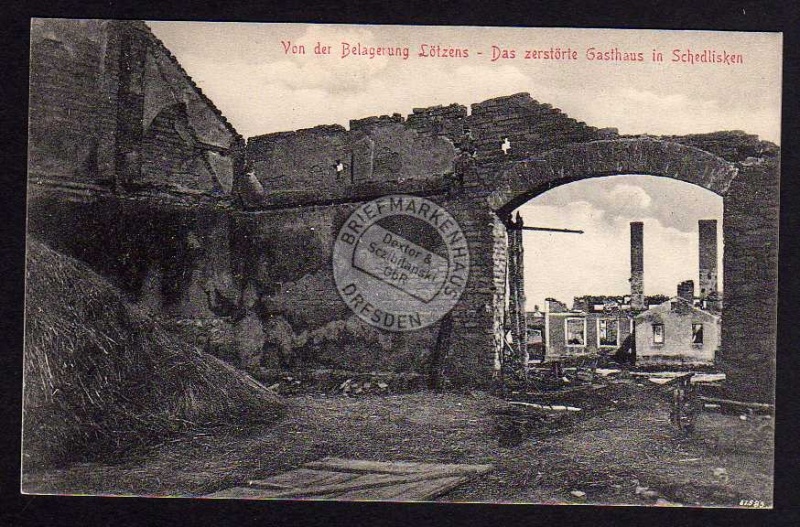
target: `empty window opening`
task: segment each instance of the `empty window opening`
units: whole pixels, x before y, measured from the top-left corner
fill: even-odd
[[[703,345],[703,324],[699,323],[692,323],[692,344],[699,345]]]
[[[602,347],[617,347],[619,344],[619,340],[618,321],[615,319],[598,319],[598,345]]]
[[[665,333],[663,324],[652,324],[653,336],[653,344],[664,344]]]
[[[585,346],[586,338],[586,331],[585,320],[581,318],[570,318],[566,320],[565,331],[565,337],[568,346]]]

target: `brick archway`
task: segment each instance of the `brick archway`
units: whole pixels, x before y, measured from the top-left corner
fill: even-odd
[[[689,146],[667,141],[651,139],[618,139],[570,145],[562,149],[554,150],[533,159],[513,163],[504,169],[497,181],[497,188],[487,196],[487,201],[492,209],[502,215],[510,212],[537,195],[564,184],[588,178],[627,174],[641,174],[668,177],[700,186],[724,197],[738,172],[736,165],[708,152]]]
[[[779,172],[777,157],[749,157],[743,160],[728,160],[704,150],[677,142],[647,138],[596,141],[571,145],[547,152],[534,158],[502,164],[482,182],[481,202],[487,209],[488,227],[475,243],[476,252],[492,247],[492,258],[484,262],[490,269],[474,268],[476,283],[492,283],[491,298],[482,324],[484,336],[491,333],[495,348],[495,354],[499,353],[505,297],[505,276],[507,237],[504,224],[510,212],[530,199],[558,186],[586,178],[636,174],[668,177],[703,187],[723,197],[724,211],[723,219],[725,299],[720,365],[728,374],[730,387],[738,393],[746,392],[750,398],[770,400],[773,395],[776,335],[777,283],[778,184]],[[461,357],[469,350],[456,350],[453,355]],[[467,317],[474,325],[476,309]],[[458,367],[452,364],[455,376],[459,376]]]

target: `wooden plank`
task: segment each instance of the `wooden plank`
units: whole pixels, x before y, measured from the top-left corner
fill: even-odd
[[[767,410],[772,410],[775,406],[765,403],[747,402],[711,397],[699,396],[699,399],[705,402],[715,403],[754,409]]]
[[[261,480],[254,480],[248,481],[248,485],[257,487],[268,488],[289,489],[294,488],[298,489],[321,485],[339,484],[357,478],[359,474],[314,470],[304,468],[300,468]]]
[[[463,476],[448,477],[409,483],[398,484],[375,488],[351,491],[331,497],[338,500],[355,501],[430,501],[469,481],[471,478]]]
[[[319,495],[308,495],[301,491],[291,496],[276,496],[274,489],[269,489],[253,487],[236,487],[223,490],[203,496],[203,498],[214,499],[248,499],[252,500],[285,499],[302,499],[306,498],[351,501],[430,501],[469,481],[471,478],[464,476],[453,476],[451,477],[392,485],[381,484],[381,486],[366,488],[344,492],[337,492]]]
[[[518,401],[512,401],[507,404],[514,406],[537,409],[541,410],[550,411],[568,411],[577,412],[582,410],[577,407],[561,405],[530,403]]]
[[[229,489],[208,495],[207,497],[238,497],[254,499],[294,499],[313,496],[317,496],[328,493],[338,493],[354,489],[374,488],[394,483],[397,476],[381,474],[350,474],[346,481],[342,483],[301,487],[277,488],[269,484],[256,486]],[[233,492],[236,496],[227,496],[228,492]],[[329,473],[335,477],[339,474]],[[251,489],[246,491],[241,489]]]
[[[438,497],[443,495],[459,486],[468,482],[475,478],[464,476],[460,477],[446,478],[425,482],[421,482],[394,496],[391,500],[396,501],[430,501]]]
[[[318,494],[322,494],[317,489],[336,487],[347,489],[376,488],[382,486],[394,484],[404,476],[400,476],[387,474],[363,473],[365,474],[354,474],[355,478],[340,484],[324,485],[319,485],[312,488],[300,489],[303,494],[309,493]]]
[[[204,497],[213,498],[268,499],[315,499],[419,501],[431,500],[472,479],[493,469],[492,465],[468,465],[407,462],[382,462],[326,458],[320,461],[309,463],[300,468],[261,480],[251,480],[248,487],[237,487],[216,492]],[[330,467],[335,470],[318,470],[323,467]]]
[[[407,475],[416,473],[427,470],[431,468],[430,464],[415,462],[380,462],[364,460],[355,460],[330,457],[326,457],[319,461],[311,462],[304,465],[305,467],[330,471],[356,473],[379,473],[386,474]]]
[[[301,489],[288,489],[284,491],[273,489],[260,489],[267,497],[276,498],[288,498],[319,497],[327,495],[335,495],[358,490],[372,489],[389,485],[412,483],[450,477],[465,477],[466,473],[440,472],[425,472],[409,476],[381,474],[365,474],[356,479],[341,484],[323,485]]]
[[[483,474],[493,469],[492,465],[441,464],[397,461],[389,462],[380,462],[364,460],[357,460],[327,457],[319,461],[307,463],[304,467],[322,470],[357,473],[376,473],[406,475],[429,471],[442,471]]]
[[[390,485],[407,482],[408,476],[403,476],[386,474],[365,473],[355,475],[356,477],[341,484],[319,485],[311,487],[300,488],[284,491],[276,491],[271,493],[272,497],[281,498],[296,498],[321,497],[327,495],[336,495],[357,490],[374,489]],[[419,479],[421,476],[410,476]]]
[[[222,490],[202,496],[202,498],[217,499],[271,499],[273,491],[268,489],[248,487],[235,487]]]

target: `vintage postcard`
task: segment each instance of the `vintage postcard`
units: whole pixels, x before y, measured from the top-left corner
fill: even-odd
[[[31,37],[22,493],[191,497],[204,499],[413,501],[772,508],[782,61],[781,33],[287,24],[32,19]]]

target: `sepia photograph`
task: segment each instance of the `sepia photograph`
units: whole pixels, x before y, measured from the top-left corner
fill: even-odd
[[[783,38],[778,32],[321,24],[33,18],[30,27],[23,408],[21,493],[33,495],[182,497],[203,500],[315,500],[771,509],[773,501]]]

